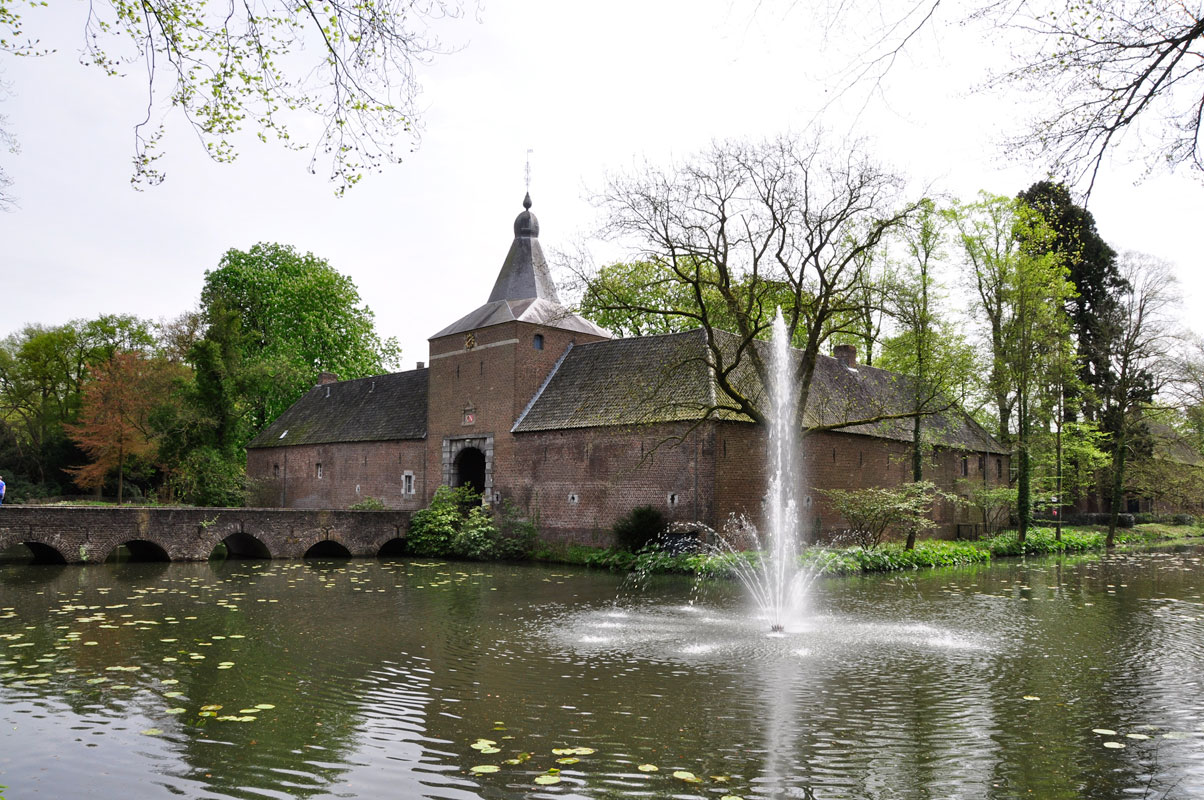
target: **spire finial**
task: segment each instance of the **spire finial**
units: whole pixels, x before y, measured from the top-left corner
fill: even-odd
[[[525,196],[522,204],[524,208],[529,210],[532,206],[532,202],[530,197],[529,190]]]

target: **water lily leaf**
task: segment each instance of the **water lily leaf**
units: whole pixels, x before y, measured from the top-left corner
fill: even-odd
[[[640,771],[650,773],[659,771],[659,767],[655,765],[651,764],[641,764],[636,768]]]
[[[702,780],[691,772],[682,770],[673,771],[673,777],[686,782],[695,783],[700,783]]]
[[[274,704],[266,703],[262,703],[260,704],[256,704],[255,708],[262,710],[270,710],[276,707]]]
[[[552,751],[553,754],[558,755],[569,755],[574,752],[574,748],[554,748]]]
[[[1098,728],[1091,731],[1096,734],[1103,735],[1112,736],[1117,735],[1117,732],[1110,729]]]
[[[1041,699],[1039,696],[1031,695],[1026,695],[1022,698],[1027,701],[1038,701]]]
[[[1150,738],[1148,735],[1139,733],[1130,733],[1126,734],[1126,738],[1137,740],[1146,740]]]
[[[91,684],[98,684],[103,683],[108,681],[108,677],[96,677],[96,678],[87,679],[86,683]]]
[[[214,711],[222,709],[223,706],[220,704],[212,704],[208,705],[201,706],[201,711]]]
[[[720,798],[720,800],[744,800],[741,796],[736,795],[732,795],[728,794],[730,795],[725,795]]]
[[[157,728],[148,728],[139,732],[143,735],[151,736],[155,736],[162,735],[163,731]]]
[[[1127,746],[1125,744],[1120,742],[1108,741],[1109,742],[1104,742],[1103,746],[1106,748],[1115,749],[1123,749]]]
[[[180,681],[177,679],[167,679],[161,681],[161,685],[177,685]]]
[[[501,752],[500,748],[489,746],[491,747],[485,747],[479,748],[479,752],[483,754],[493,754]]]
[[[470,768],[469,772],[476,774],[486,774],[498,772],[500,768],[495,765],[477,765]]]
[[[593,754],[597,751],[593,748],[585,747],[576,747],[571,749],[570,753],[577,755],[588,755]]]
[[[245,709],[240,709],[239,713],[244,715],[249,714],[254,714],[258,713],[259,709],[257,708],[243,708]]]
[[[165,692],[164,697],[169,698],[173,698],[185,696],[185,692],[175,691]]]
[[[552,785],[560,783],[562,780],[559,776],[553,775],[540,775],[534,779],[534,783],[541,785]]]
[[[164,711],[165,714],[173,715],[186,713],[186,709],[181,707],[174,708],[169,708]]]
[[[565,765],[578,763],[581,759],[574,757],[563,757],[556,760],[556,763]]]

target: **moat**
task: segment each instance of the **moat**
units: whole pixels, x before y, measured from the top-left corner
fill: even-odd
[[[1204,553],[1194,550],[1024,561],[984,567],[818,581],[806,617],[773,638],[751,621],[738,583],[714,582],[699,593],[686,578],[653,578],[637,591],[622,576],[565,568],[405,560],[263,561],[0,567],[0,795],[13,800],[35,797],[214,798],[808,797],[827,798],[1198,797],[1204,792]]]

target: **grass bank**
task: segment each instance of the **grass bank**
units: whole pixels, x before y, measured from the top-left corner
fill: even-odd
[[[1056,539],[1053,528],[1031,528],[1023,544],[1019,542],[1015,531],[1006,531],[994,537],[971,541],[924,540],[917,543],[913,550],[905,550],[900,543],[888,543],[871,550],[854,547],[811,546],[799,557],[803,563],[814,567],[824,574],[843,575],[984,563],[999,558],[1105,550],[1105,528],[1070,526],[1063,528],[1060,540]],[[721,575],[730,571],[735,560],[757,561],[761,555],[756,552],[717,554],[671,554],[656,550],[634,553],[623,550],[573,546],[562,552],[542,554],[548,560],[616,571],[633,571],[706,575]],[[1167,525],[1151,523],[1116,532],[1118,550],[1204,540],[1204,527]]]

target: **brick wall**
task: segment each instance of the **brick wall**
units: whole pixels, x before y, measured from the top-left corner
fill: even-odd
[[[397,511],[367,512],[285,509],[256,509],[97,507],[4,506],[0,511],[0,550],[19,543],[33,545],[33,549],[57,555],[68,563],[102,563],[119,545],[145,541],[174,561],[206,560],[219,543],[231,536],[254,537],[272,558],[301,558],[313,545],[327,541],[340,543],[353,557],[375,557],[388,542],[404,536],[409,524],[409,513]]]
[[[813,489],[850,489],[897,485],[911,480],[911,457],[909,443],[838,432],[819,432],[803,438],[803,484]],[[765,431],[749,424],[720,423],[716,427],[716,501],[719,520],[727,520],[732,514],[743,515],[763,525],[763,503],[768,484]],[[991,485],[1006,485],[1008,478],[1008,456],[938,449],[925,461],[924,478],[953,493],[959,481],[985,482]],[[844,531],[844,524],[818,491],[803,493],[803,522],[807,537],[828,540]],[[960,525],[980,522],[972,508],[941,501],[933,511],[938,527],[928,535],[953,539]]]
[[[479,448],[490,447],[486,490],[491,494],[495,487],[495,464],[512,464],[515,456],[514,437],[509,431],[570,344],[597,341],[600,337],[520,322],[509,322],[473,331],[474,347],[466,347],[466,334],[456,334],[431,341],[427,452],[431,477],[426,496],[428,502],[445,474],[444,457],[455,449],[446,447],[449,440],[472,439],[471,445]],[[464,424],[464,413],[470,407],[474,416],[472,424]],[[543,349],[534,349],[534,336],[543,336]],[[455,483],[454,470],[450,470],[451,482]]]
[[[253,506],[268,507],[309,508],[346,508],[368,498],[380,499],[388,509],[413,510],[424,507],[426,496],[434,490],[427,486],[426,442],[422,440],[351,442],[255,449],[248,451],[247,472]],[[404,493],[406,471],[413,474],[413,494]]]
[[[538,517],[541,536],[552,541],[607,546],[613,544],[612,525],[635,507],[647,505],[660,509],[672,521],[689,522],[700,521],[713,527],[716,521],[714,457],[714,425],[706,424],[691,432],[682,424],[631,428],[596,428],[519,434],[515,439],[513,467],[499,472],[497,481],[500,494]]]

